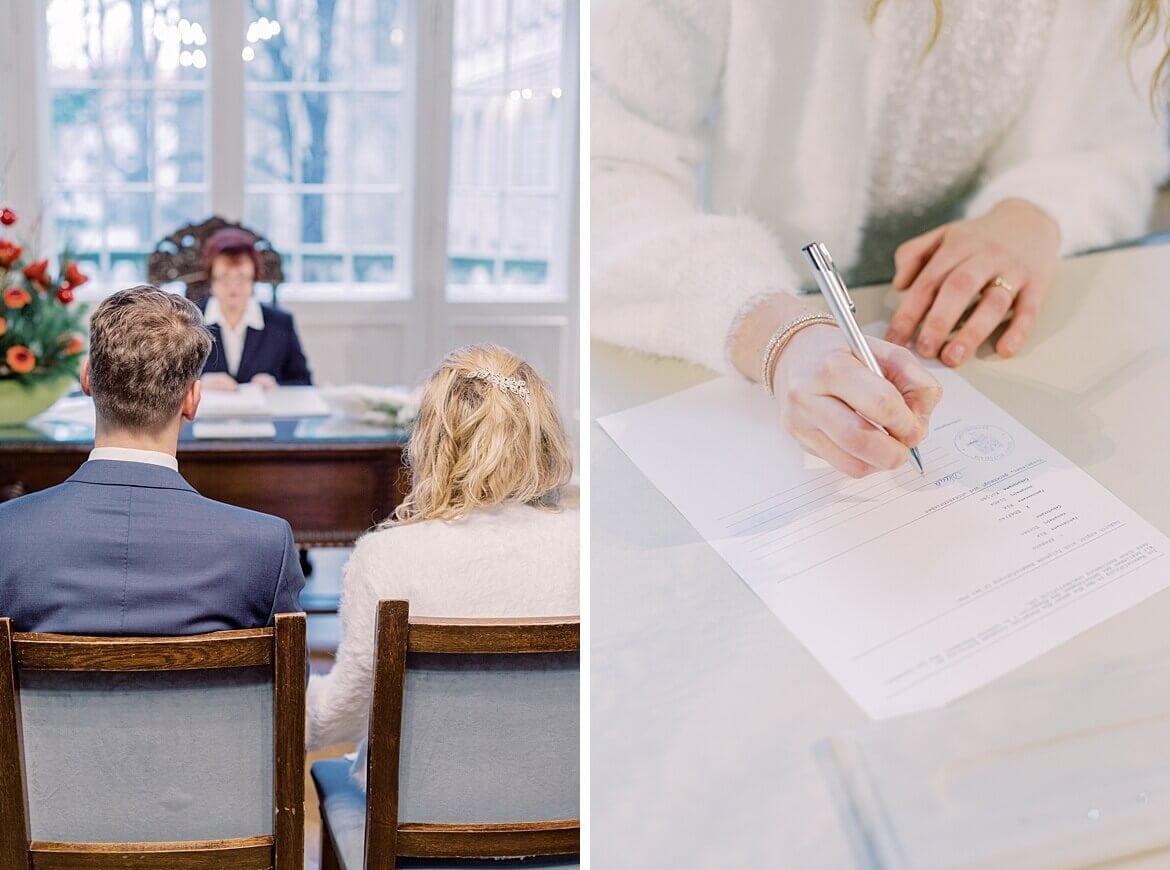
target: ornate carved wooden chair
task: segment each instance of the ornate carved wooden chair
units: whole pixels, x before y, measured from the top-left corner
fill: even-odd
[[[203,222],[182,227],[158,243],[148,259],[148,280],[155,285],[179,281],[185,284],[187,298],[198,302],[209,294],[209,278],[202,260],[203,245],[209,237],[219,230],[228,227],[244,230],[255,237],[257,250],[260,255],[262,270],[255,280],[272,285],[273,305],[277,304],[278,287],[284,280],[281,257],[266,238],[250,228],[230,222],[219,216],[213,216]]]
[[[487,858],[485,869],[579,866],[579,620],[575,617],[524,619],[408,619],[408,601],[379,601],[365,792],[351,779],[349,761],[332,759],[314,762],[311,773],[318,793],[322,822],[322,870],[392,870],[401,859],[427,859],[461,867],[460,859]]]
[[[301,870],[303,866],[305,615],[277,614],[274,627],[181,637],[93,637],[13,633],[8,619],[0,617],[0,868],[143,868],[229,867],[238,870]]]

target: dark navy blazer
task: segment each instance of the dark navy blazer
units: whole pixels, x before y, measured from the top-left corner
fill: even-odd
[[[299,596],[304,580],[289,524],[283,519],[216,502],[199,495],[175,470],[145,463],[91,459],[63,484],[0,504],[0,615],[12,618],[15,630],[104,635],[182,635],[272,625],[276,613],[300,611]]]
[[[264,330],[247,328],[238,373],[228,372],[226,355],[223,349],[221,329],[218,324],[208,326],[215,343],[203,371],[204,374],[222,372],[231,374],[239,384],[249,382],[256,374],[266,373],[274,377],[279,385],[308,385],[312,383],[310,371],[290,314],[268,305],[260,304],[264,322]],[[199,303],[201,310],[206,310],[207,299]]]

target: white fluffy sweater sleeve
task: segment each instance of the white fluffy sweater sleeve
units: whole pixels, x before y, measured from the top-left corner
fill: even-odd
[[[592,330],[598,338],[662,355],[691,359],[717,371],[732,371],[724,350],[728,329],[746,302],[764,292],[798,287],[794,273],[768,228],[754,218],[704,213],[697,203],[696,172],[705,155],[708,117],[715,101],[728,41],[729,5],[725,0],[689,0],[673,3],[608,3],[595,5],[592,19],[591,266]]]
[[[307,742],[310,749],[346,742],[354,742],[365,736],[371,700],[377,607],[380,596],[374,585],[374,572],[391,573],[396,567],[374,558],[369,538],[362,538],[345,566],[339,616],[343,628],[333,668],[326,676],[310,678],[307,700]],[[399,575],[394,578],[395,596],[409,600],[411,596],[409,577]]]

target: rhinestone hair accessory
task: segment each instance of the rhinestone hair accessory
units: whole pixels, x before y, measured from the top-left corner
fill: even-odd
[[[526,382],[520,378],[504,376],[496,372],[485,369],[476,369],[465,375],[469,379],[478,379],[487,381],[501,389],[511,392],[522,398],[526,405],[531,406],[530,394]]]

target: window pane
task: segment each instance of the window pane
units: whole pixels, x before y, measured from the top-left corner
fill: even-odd
[[[553,239],[553,228],[555,224],[555,199],[550,196],[525,196],[510,194],[505,197],[504,214],[504,236],[501,246],[501,254],[505,257],[544,261],[546,265],[552,253]]]
[[[561,0],[514,0],[511,4],[511,34],[509,58],[510,88],[550,89],[561,84],[561,69],[559,61],[561,54],[563,7]],[[549,63],[551,57],[557,58],[555,63]]]
[[[296,0],[249,0],[247,10],[245,59],[248,79],[258,82],[332,82],[338,83],[373,82],[396,89],[402,86],[402,55],[406,39],[403,0],[318,0],[311,2]]]
[[[293,179],[293,163],[296,153],[291,104],[296,96],[280,92],[263,92],[250,94],[246,97],[247,153],[246,182],[282,182],[291,183]]]
[[[307,283],[340,283],[345,280],[345,266],[343,258],[339,255],[324,255],[306,254],[303,258],[303,273],[302,280]]]
[[[181,91],[177,92],[159,91],[156,98],[157,108],[155,179],[162,188],[181,183],[202,183],[205,179],[205,97],[202,91]]]
[[[96,90],[61,90],[52,95],[50,122],[53,132],[50,138],[53,150],[53,176],[58,183],[85,182],[100,178],[103,173],[103,133],[100,121],[100,92]]]
[[[148,193],[118,193],[108,195],[106,201],[106,225],[107,245],[111,255],[141,253],[153,246],[152,237],[152,195]]]
[[[58,244],[63,248],[68,248],[76,256],[83,256],[98,261],[104,248],[104,203],[101,194],[70,191],[63,191],[55,197],[55,227]],[[88,273],[91,277],[97,275],[95,271]]]
[[[171,191],[160,191],[156,196],[156,207],[157,213],[152,238],[155,243],[171,234],[180,228],[186,226],[211,213],[204,193],[178,193]]]
[[[148,83],[160,80],[202,82],[207,78],[208,44],[207,24],[209,0],[188,0],[165,2],[142,0],[50,0],[45,7],[45,16],[50,77],[61,83],[99,80]]]
[[[352,21],[353,39],[353,49],[349,56],[353,74],[366,81],[376,81],[397,88],[403,87],[403,49],[406,40],[404,15],[406,3],[401,0],[375,0],[371,2],[354,4]]]
[[[81,257],[98,290],[145,279],[145,257],[162,236],[187,223],[204,219],[208,213],[207,105],[209,0],[50,0],[45,4],[47,87],[51,110],[49,136],[53,163],[49,207],[50,249],[67,245]]]
[[[570,179],[565,179],[560,149],[570,127],[562,112],[564,59],[562,54],[564,6],[562,0],[513,0],[508,4],[485,0],[456,0],[455,11],[448,254],[448,297],[455,301],[564,298],[566,290],[553,267],[565,242],[556,233]]]
[[[387,283],[395,276],[403,201],[400,191],[403,147],[402,55],[407,39],[403,0],[318,0],[299,4],[290,0],[248,0],[246,11],[246,209],[250,225],[267,235],[292,267],[284,269],[290,283],[313,283],[344,286],[354,283]]]
[[[402,137],[399,127],[402,111],[401,101],[397,94],[372,93],[353,96],[351,117],[352,129],[348,141],[343,147],[348,146],[351,156],[356,180],[366,184],[395,183],[400,179],[400,146]]]
[[[481,257],[487,252],[488,261],[492,262],[499,247],[501,215],[501,197],[494,193],[470,189],[453,191],[448,221],[449,251],[453,257]]]
[[[506,186],[508,114],[519,110],[506,96],[494,96],[455,94],[453,100],[451,139],[451,183],[454,189],[501,187]]]
[[[151,92],[103,91],[101,98],[102,123],[101,127],[104,150],[105,177],[108,182],[119,183],[150,182],[150,160],[152,128],[152,110],[153,96]]]
[[[287,253],[296,249],[300,238],[298,206],[298,198],[290,194],[251,194],[246,198],[244,223],[265,235],[276,249],[287,258]],[[293,280],[289,267],[285,263],[284,270],[287,278]]]
[[[456,89],[469,89],[477,86],[500,89],[506,86],[504,75],[506,68],[507,34],[506,4],[487,0],[462,0],[457,5],[455,23],[453,69],[453,84]]]
[[[397,283],[396,266],[396,258],[392,256],[355,255],[354,260],[355,281],[362,283],[369,283],[393,285]]]
[[[355,194],[347,198],[342,207],[347,214],[348,222],[348,235],[351,245],[356,248],[381,248],[389,250],[396,250],[399,243],[399,198],[396,194],[375,193],[373,194]]]

